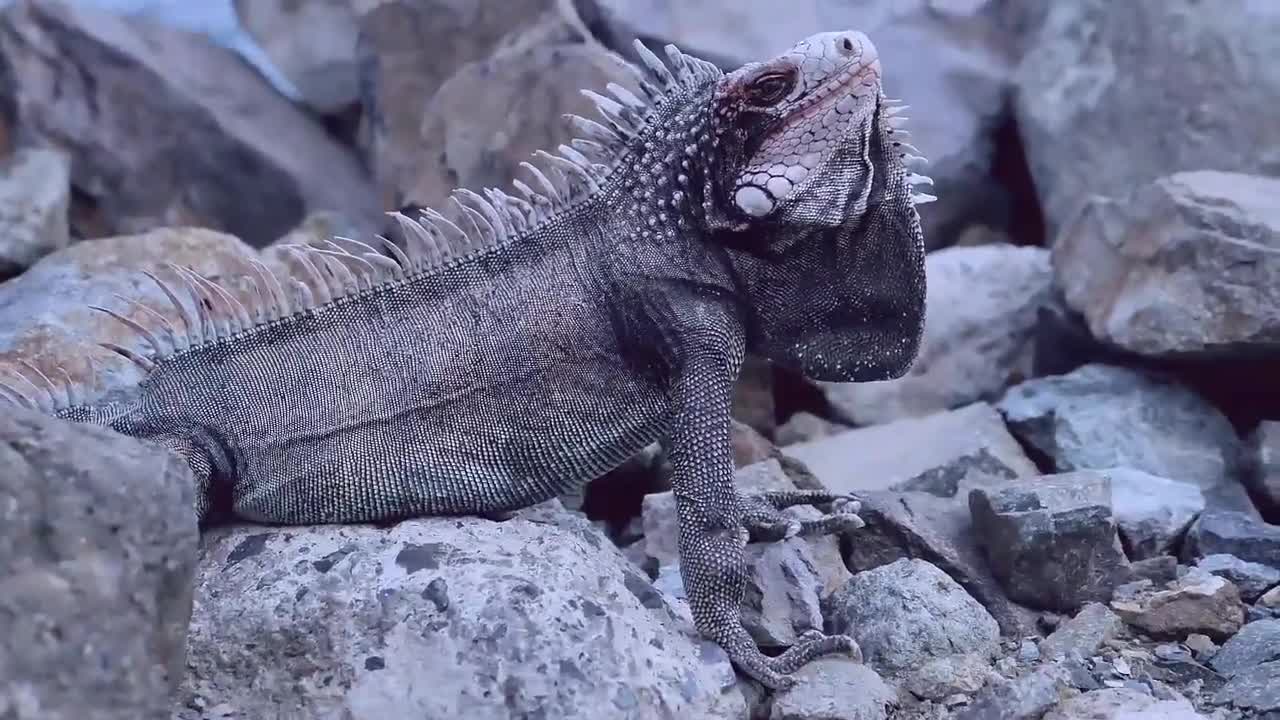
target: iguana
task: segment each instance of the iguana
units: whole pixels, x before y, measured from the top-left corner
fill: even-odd
[[[665,63],[638,41],[635,48],[647,71],[624,62],[637,92],[609,83],[610,98],[590,91],[604,122],[568,115],[578,138],[524,165],[531,182],[512,181],[516,192],[454,190],[449,214],[429,209],[417,220],[395,213],[403,238],[366,243],[341,238],[293,249],[291,272],[279,276],[254,259],[245,271],[254,291],[239,298],[226,287],[176,265],[148,274],[173,305],[163,311],[132,300],[119,309],[97,308],[135,329],[146,350],[106,344],[147,372],[134,398],[95,402],[63,373],[43,373],[29,363],[0,386],[11,401],[162,444],[187,460],[198,485],[198,515],[203,523],[220,504],[249,522],[297,524],[390,521],[416,516],[501,513],[538,503],[599,476],[660,438],[670,443],[681,572],[696,627],[720,645],[739,669],[772,689],[790,687],[794,670],[820,655],[850,650],[851,639],[814,632],[776,658],[762,654],[739,621],[745,583],[744,544],[750,540],[836,532],[861,522],[838,506],[842,495],[801,491],[742,496],[735,489],[729,439],[731,388],[748,351],[825,382],[880,380],[904,374],[916,356],[924,318],[924,248],[916,204],[934,199],[914,187],[930,181],[906,168],[921,159],[901,128],[900,104],[883,95],[877,51],[861,32],[832,32],[810,36],[781,55],[728,72],[667,45]],[[800,524],[778,510],[798,503],[833,504],[835,512]]]

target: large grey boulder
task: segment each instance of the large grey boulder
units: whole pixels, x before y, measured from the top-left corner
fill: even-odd
[[[30,149],[17,152],[11,157],[0,160],[0,280],[16,274],[47,254],[70,244],[68,213],[71,192],[69,159],[64,153],[47,149]]]
[[[0,587],[0,717],[22,720],[158,720],[169,717],[171,698],[183,674],[186,627],[192,611],[192,580],[196,564],[198,539],[191,472],[182,460],[164,450],[95,426],[76,425],[0,403]]]

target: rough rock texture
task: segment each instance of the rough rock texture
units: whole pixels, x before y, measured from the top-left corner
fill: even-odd
[[[153,323],[144,313],[112,299],[113,292],[161,309],[169,305],[159,288],[139,272],[146,269],[168,278],[167,272],[159,269],[167,262],[188,266],[213,280],[240,276],[247,267],[245,259],[255,256],[254,250],[230,235],[202,229],[166,228],[134,236],[113,237],[78,243],[48,256],[19,277],[0,285],[0,365],[26,359],[48,375],[61,365],[73,380],[98,384],[103,392],[133,388],[142,376],[134,365],[94,345],[98,342],[112,342],[132,347],[137,343],[137,332],[88,308],[89,304],[104,304],[145,324]],[[242,299],[249,299],[249,285],[244,285]],[[97,370],[90,368],[90,355]]]
[[[294,0],[234,0],[237,15],[245,30],[252,36],[275,67],[286,77],[305,103],[319,112],[336,112],[359,100],[357,54],[358,34],[352,30],[358,23],[357,8],[375,0],[328,0],[301,2]]]
[[[937,701],[943,701],[958,694],[973,694],[982,689],[995,674],[991,667],[989,658],[979,654],[964,654],[938,657],[928,660],[911,672],[904,682],[905,689],[918,698]]]
[[[557,113],[575,111],[550,98],[520,95],[526,88],[506,85],[533,79],[544,90],[559,83],[545,74],[552,69],[544,65],[539,73],[482,79],[486,92],[473,92],[485,63],[496,51],[527,51],[532,47],[571,42],[583,36],[573,18],[564,16],[557,0],[518,0],[500,3],[458,2],[454,0],[387,0],[367,5],[360,18],[360,44],[357,50],[363,108],[366,115],[360,144],[376,176],[382,203],[389,207],[400,207],[414,194],[425,197],[438,190],[434,184],[415,191],[422,175],[436,182],[451,170],[484,171],[482,176],[453,177],[449,187],[482,181],[492,185],[491,173],[496,169],[482,164],[500,156],[488,148],[508,145],[507,132],[518,132],[521,141],[539,139],[525,136],[522,125],[559,129],[558,143],[566,137]],[[439,100],[435,94],[468,63],[478,63],[465,80],[452,81],[453,91]],[[470,112],[466,117],[448,118],[441,113]],[[512,103],[529,102],[511,113]],[[572,91],[597,85],[572,85]],[[569,83],[582,79],[573,71]],[[501,176],[504,185],[511,175]]]
[[[930,161],[927,174],[935,180],[939,200],[921,213],[927,242],[936,247],[951,244],[959,230],[970,221],[1004,222],[1007,210],[1000,187],[988,176],[996,154],[992,134],[1002,121],[1004,97],[1009,88],[1011,38],[998,32],[987,6],[998,4],[989,1],[941,2],[934,0],[867,0],[855,3],[832,0],[803,0],[788,3],[782,12],[775,0],[740,0],[729,4],[720,0],[599,0],[604,21],[616,38],[612,45],[621,48],[633,37],[660,38],[730,67],[765,58],[790,46],[797,38],[838,28],[859,29],[873,39],[882,59],[887,94],[908,100],[912,141]]]
[[[968,494],[975,532],[996,576],[1012,599],[1040,609],[1070,611],[1085,603],[1109,600],[1114,586],[1127,578],[1127,563],[1119,542],[1111,509],[1110,481],[1105,475],[1086,471],[1045,476],[1032,482],[1013,481],[1002,486],[975,489]]]
[[[1054,274],[1068,304],[1084,316],[1094,337],[1127,350],[1149,356],[1251,356],[1280,348],[1280,237],[1280,179],[1206,170],[1169,175],[1120,197],[1095,197],[1063,231],[1052,248]]]
[[[976,697],[972,703],[955,715],[956,720],[1040,720],[1046,711],[1056,703],[1067,685],[1062,672],[1057,666],[1042,666],[1027,674],[1008,681],[992,684]]]
[[[1268,720],[1276,713],[1280,713],[1280,660],[1261,664],[1238,674],[1220,688],[1214,697],[1215,704],[1230,705],[1238,709],[1248,709],[1258,713],[1270,713],[1262,716]]]
[[[69,244],[68,214],[70,190],[70,164],[66,155],[55,150],[23,150],[4,160],[0,152],[0,282],[28,267],[41,257]]]
[[[1205,500],[1201,490],[1191,483],[1172,480],[1129,468],[1113,468],[1102,472],[1110,479],[1113,511],[1129,560],[1139,560],[1171,553],[1190,524],[1205,507]]]
[[[1031,169],[1051,233],[1064,226],[1091,192],[1114,198],[1168,173],[1203,168],[1273,174],[1280,165],[1280,126],[1271,121],[1270,111],[1280,103],[1280,75],[1274,72],[1273,59],[1280,54],[1280,6],[1267,2],[1233,2],[1226,6],[1182,0],[1140,0],[1118,3],[1107,0],[1085,0],[1051,4],[1047,17],[1016,72],[1015,111]],[[1212,96],[1233,107],[1230,113],[1218,112],[1217,104],[1204,102]]]
[[[1231,676],[1266,662],[1280,660],[1280,619],[1263,619],[1246,624],[1240,631],[1224,643],[1221,649],[1214,655],[1209,664],[1214,669],[1226,675]]]
[[[122,720],[167,718],[169,697],[182,677],[186,626],[192,610],[192,578],[196,564],[198,540],[191,475],[185,463],[165,451],[99,428],[74,425],[16,408],[6,408],[0,417],[0,557],[0,716],[17,720]]]
[[[7,67],[15,82],[0,84],[0,105],[15,107],[14,133],[20,144],[52,145],[66,151],[72,159],[72,183],[78,194],[71,221],[76,235],[90,237],[139,232],[161,225],[197,225],[232,233],[255,246],[267,245],[297,223],[307,211],[329,209],[369,222],[377,209],[373,190],[354,154],[338,145],[323,128],[283,98],[237,56],[199,36],[140,21],[117,17],[88,6],[49,0],[37,3],[19,1],[0,13],[0,67]]]
[[[1254,562],[1246,561],[1229,554],[1220,553],[1208,555],[1200,559],[1195,565],[1201,569],[1229,580],[1237,587],[1244,602],[1253,603],[1269,589],[1280,584],[1280,569]]]
[[[865,665],[845,659],[825,658],[811,663],[795,673],[797,684],[792,690],[782,692],[774,699],[769,720],[887,720],[889,708],[896,703],[895,695],[875,671]]]
[[[907,557],[928,560],[956,580],[994,615],[1004,633],[1021,634],[1034,626],[1034,618],[1010,602],[990,570],[974,538],[967,498],[973,488],[1000,484],[1011,479],[1036,477],[1039,473],[1004,426],[999,414],[983,402],[955,410],[846,432],[817,441],[785,447],[783,452],[801,459],[825,485],[841,491],[861,493],[865,502],[860,514],[867,526],[852,533],[846,548],[846,561],[852,570],[867,570]]]
[[[879,382],[822,384],[826,396],[833,408],[852,423],[865,425],[924,415],[998,397],[1009,386],[1031,377],[1038,314],[1051,300],[1052,281],[1048,250],[994,243],[983,246],[946,248],[926,256],[927,292],[925,329],[920,354],[904,378]]]
[[[931,658],[970,653],[990,658],[998,651],[999,628],[988,612],[958,584],[939,569],[924,561],[903,559],[881,567],[855,574],[846,586],[824,600],[823,606],[829,632],[851,634],[861,647],[866,662],[878,671],[891,675],[906,675]]]
[[[427,519],[404,522],[386,530],[364,525],[293,528],[234,527],[209,534],[199,573],[183,700],[224,706],[247,717],[274,717],[281,712],[309,718],[464,717],[481,719],[533,716],[573,718],[631,718],[639,707],[660,718],[743,717],[746,705],[724,653],[678,621],[668,601],[590,525],[561,511],[498,522],[476,519]],[[177,718],[197,717],[183,708]]]
[[[1114,600],[1110,606],[1126,622],[1156,637],[1174,639],[1185,638],[1188,633],[1201,633],[1220,641],[1236,633],[1244,622],[1244,614],[1237,589],[1229,581],[1193,567],[1164,590],[1139,592],[1133,599]]]
[[[1207,720],[1207,716],[1198,713],[1189,701],[1183,698],[1162,700],[1130,688],[1101,688],[1100,689],[1067,699],[1044,715],[1044,720],[1141,720],[1147,718],[1160,718],[1164,720]]]
[[[1227,418],[1198,394],[1168,379],[1113,365],[1088,364],[1066,374],[1033,379],[1012,388],[997,405],[1016,437],[1045,456],[1055,471],[1128,467],[1169,479],[1193,483],[1204,490],[1209,507],[1252,508],[1241,484],[1241,443]]]
[[[1077,654],[1082,657],[1089,657],[1096,654],[1103,643],[1115,636],[1122,628],[1122,620],[1102,603],[1086,603],[1074,617],[1064,622],[1039,644],[1039,651],[1042,657],[1052,660],[1060,656],[1066,656]]]
[[[1246,476],[1246,483],[1255,497],[1273,522],[1280,521],[1280,420],[1262,421],[1249,438],[1249,467]]]
[[[1250,562],[1254,562],[1280,569],[1280,526],[1263,523],[1244,513],[1236,512],[1210,511],[1200,515],[1189,529],[1183,549],[1183,558],[1197,558],[1212,554],[1225,553]]]

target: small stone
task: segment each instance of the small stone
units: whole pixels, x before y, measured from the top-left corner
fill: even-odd
[[[1258,600],[1258,604],[1262,606],[1273,610],[1280,609],[1280,585],[1263,594]]]
[[[1123,657],[1117,657],[1112,663],[1114,671],[1118,674],[1126,677],[1132,674],[1132,669],[1128,661]]]
[[[1212,657],[1218,651],[1218,647],[1211,638],[1206,635],[1199,633],[1193,633],[1188,635],[1184,643],[1195,655],[1195,658],[1203,662]]]
[[[1127,563],[1117,539],[1115,521],[1112,515],[1110,483],[1106,475],[1089,471],[1044,476],[1032,482],[1014,481],[990,488],[978,488],[970,491],[969,502],[975,531],[996,576],[1013,599],[1039,609],[1070,611],[1089,601],[1108,601],[1116,584],[1127,574]]]
[[[1232,676],[1262,663],[1280,660],[1280,619],[1266,619],[1249,623],[1226,642],[1209,663],[1210,667],[1228,676]]]
[[[1161,585],[1173,581],[1177,576],[1178,565],[1176,558],[1168,555],[1162,555],[1131,562],[1129,568],[1131,577],[1137,579],[1146,579],[1153,583]],[[1118,593],[1121,588],[1116,588]]]
[[[1164,662],[1184,662],[1192,659],[1188,650],[1180,645],[1168,643],[1164,643],[1156,646],[1154,654],[1157,659]]]
[[[1033,639],[1024,639],[1020,644],[1018,651],[1018,661],[1025,663],[1032,663],[1038,661],[1041,656],[1040,650],[1036,643]]]
[[[971,701],[970,696],[962,693],[957,693],[943,699],[942,704],[946,707],[953,708],[967,704]]]
[[[1223,511],[1208,511],[1200,515],[1188,531],[1183,551],[1184,560],[1199,558],[1214,554],[1230,554],[1242,560],[1262,564],[1280,570],[1280,526],[1267,524],[1243,512]]]
[[[1224,578],[1236,585],[1244,602],[1251,603],[1255,601],[1270,588],[1280,584],[1280,569],[1259,563],[1246,561],[1229,554],[1219,553],[1202,557],[1196,565],[1202,569]]]
[[[851,635],[861,647],[868,664],[887,675],[912,671],[930,658],[973,652],[984,657],[993,657],[998,650],[999,628],[990,614],[959,585],[942,571],[922,560],[903,559],[853,576],[844,587],[824,599],[822,609],[831,632]]]
[[[1118,616],[1103,604],[1097,603],[1088,603],[1074,617],[1066,621],[1048,637],[1041,642],[1039,649],[1042,656],[1051,660],[1074,653],[1083,656],[1094,655],[1105,641],[1115,636],[1122,627],[1122,622]]]
[[[896,704],[896,696],[876,672],[865,665],[845,659],[833,658],[821,658],[805,665],[794,673],[795,687],[778,693],[773,702],[770,720],[886,720],[890,706]]]
[[[1199,632],[1222,640],[1238,631],[1243,622],[1244,615],[1235,586],[1228,581],[1198,569],[1193,568],[1175,582],[1170,589],[1140,594],[1135,600],[1112,601],[1111,608],[1126,622],[1155,636],[1181,638],[1192,632]]]

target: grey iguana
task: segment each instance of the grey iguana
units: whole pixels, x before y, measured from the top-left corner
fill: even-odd
[[[322,246],[294,246],[291,276],[276,275],[254,259],[245,269],[254,291],[239,299],[225,287],[175,265],[151,277],[173,305],[163,311],[135,302],[104,311],[133,328],[147,348],[107,347],[142,367],[147,376],[130,400],[96,401],[60,372],[43,373],[29,363],[0,384],[0,393],[15,402],[162,444],[187,460],[196,479],[200,520],[221,507],[249,521],[292,524],[385,521],[424,515],[499,513],[535,504],[595,478],[660,438],[670,443],[682,574],[695,623],[743,672],[775,689],[791,685],[790,673],[817,656],[851,649],[851,639],[815,633],[775,658],[761,653],[740,622],[746,541],[839,531],[860,522],[827,493],[799,492],[739,496],[729,444],[731,388],[747,351],[825,382],[880,380],[904,374],[917,353],[924,317],[924,249],[916,203],[934,199],[912,187],[929,180],[907,169],[919,153],[904,140],[898,103],[883,96],[877,50],[861,32],[812,35],[778,57],[726,73],[669,45],[666,64],[637,42],[647,73],[627,64],[639,94],[610,83],[611,98],[591,93],[604,122],[569,116],[579,138],[526,164],[530,184],[514,180],[515,193],[456,190],[447,214],[428,209],[418,221],[396,214],[404,237],[400,244],[378,237],[379,247],[340,237]],[[831,502],[838,512],[799,524],[778,511],[790,504]]]

